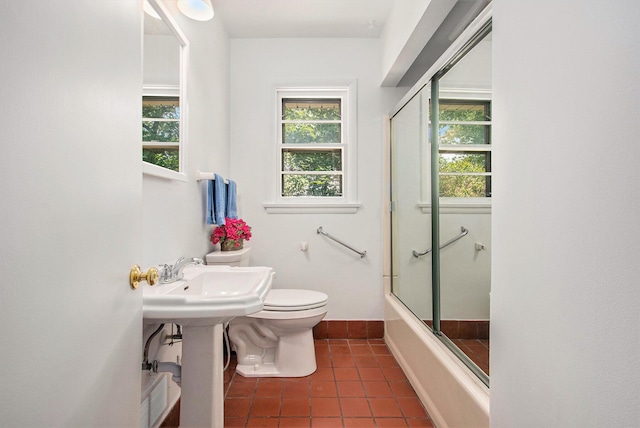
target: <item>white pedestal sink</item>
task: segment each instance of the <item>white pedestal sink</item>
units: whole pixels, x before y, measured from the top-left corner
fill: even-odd
[[[224,323],[237,316],[247,315],[262,310],[264,299],[271,287],[274,274],[273,269],[266,267],[197,266],[185,266],[183,280],[151,287],[146,284],[143,289],[143,315],[145,322],[164,323],[174,323],[182,325],[182,368],[181,427],[223,427],[224,419],[222,330]]]

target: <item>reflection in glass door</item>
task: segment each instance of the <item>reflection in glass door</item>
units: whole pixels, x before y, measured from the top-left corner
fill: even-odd
[[[464,48],[403,106],[391,119],[392,259],[392,291],[416,316],[430,327],[435,335],[475,373],[485,384],[489,384],[489,299],[491,283],[491,119],[491,27],[490,22],[466,44]]]

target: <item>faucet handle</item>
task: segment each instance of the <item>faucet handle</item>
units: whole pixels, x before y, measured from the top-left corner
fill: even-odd
[[[166,264],[162,264],[164,265],[159,265],[159,270],[160,282],[163,283],[170,279],[171,275],[171,268]]]

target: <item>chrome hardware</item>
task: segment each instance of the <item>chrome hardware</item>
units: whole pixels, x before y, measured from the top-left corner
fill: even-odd
[[[347,244],[327,233],[323,231],[323,227],[319,227],[317,230],[317,234],[321,234],[338,243],[343,246],[360,255],[361,258],[364,258],[366,255],[366,250],[360,251],[359,251]]]
[[[463,226],[461,226],[461,233],[443,244],[440,248],[441,249],[442,249],[448,246],[468,234],[469,231]],[[417,258],[421,256],[425,255],[432,251],[432,249],[430,248],[423,252],[418,252],[415,250],[412,251],[413,256]]]
[[[134,265],[131,269],[129,278],[130,282],[130,286],[134,289],[136,289],[141,281],[145,281],[151,286],[155,285],[158,281],[159,277],[159,273],[157,268],[153,267],[149,268],[146,272],[142,272],[139,265]]]
[[[199,258],[188,258],[180,257],[173,265],[169,265],[165,264],[160,267],[160,273],[159,275],[161,284],[172,283],[179,280],[183,279],[183,273],[182,271],[186,265],[191,264],[200,265],[205,264],[203,260]]]

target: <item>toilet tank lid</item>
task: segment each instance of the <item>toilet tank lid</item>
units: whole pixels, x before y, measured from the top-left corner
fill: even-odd
[[[207,263],[211,263],[224,264],[238,262],[245,258],[247,258],[252,248],[249,247],[238,250],[230,251],[216,251],[206,254],[205,259]]]
[[[326,304],[328,297],[325,293],[311,290],[297,289],[271,289],[267,295],[264,302],[264,308],[266,309],[287,308],[292,310],[296,308],[303,309],[307,309],[310,307],[317,307]]]

